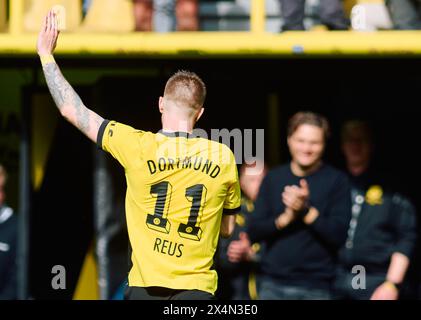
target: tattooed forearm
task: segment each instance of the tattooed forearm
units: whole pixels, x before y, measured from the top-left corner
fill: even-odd
[[[90,110],[85,106],[79,96],[64,77],[56,63],[48,63],[43,66],[43,69],[47,84],[54,101],[61,113],[65,117],[91,139],[95,141],[98,130],[103,120],[104,119]]]
[[[74,105],[79,107],[83,104],[80,98],[67,81],[63,76],[56,63],[47,63],[43,68],[46,80],[52,96],[58,108],[61,109],[66,105]]]
[[[75,104],[76,114],[77,124],[81,131],[82,130],[84,132],[88,130],[89,130],[89,110],[81,104]],[[77,103],[81,102],[80,97],[79,100]]]

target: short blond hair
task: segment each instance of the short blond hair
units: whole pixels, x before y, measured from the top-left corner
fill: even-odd
[[[206,87],[204,83],[200,77],[193,72],[181,70],[177,72],[172,76],[168,80],[165,87],[164,94],[164,98],[175,102],[179,105],[188,109],[191,109],[191,111],[196,111],[203,107],[204,102],[206,97]]]

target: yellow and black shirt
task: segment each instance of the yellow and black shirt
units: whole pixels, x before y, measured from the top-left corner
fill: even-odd
[[[132,267],[129,274],[129,286],[147,287],[156,286],[177,289],[195,289],[214,293],[217,285],[217,272],[212,269],[213,259],[217,246],[222,215],[236,213],[240,207],[241,195],[234,155],[228,147],[222,144],[181,132],[165,133],[155,133],[138,130],[114,121],[105,120],[101,126],[98,135],[98,146],[113,156],[124,167],[127,182],[126,205],[126,216],[129,236],[132,249]]]

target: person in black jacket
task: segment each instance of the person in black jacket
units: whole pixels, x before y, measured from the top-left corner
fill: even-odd
[[[342,135],[342,148],[345,158],[352,185],[352,217],[348,230],[346,243],[340,252],[339,259],[340,264],[335,285],[337,299],[374,300],[397,300],[404,280],[416,242],[416,215],[414,207],[406,197],[394,191],[384,173],[378,174],[371,165],[373,142],[371,130],[367,123],[360,121],[349,121],[343,126]]]
[[[255,213],[251,218],[248,233],[252,242],[264,241],[265,249],[261,262],[262,276],[259,295],[261,300],[280,299],[295,300],[332,299],[331,288],[335,273],[335,256],[345,240],[347,227],[351,216],[350,189],[347,175],[322,162],[322,157],[329,131],[327,120],[322,116],[309,112],[298,112],[288,122],[288,145],[292,159],[290,163],[271,170],[263,181],[256,204]]]
[[[6,195],[5,190],[7,177],[7,173],[3,166],[0,163],[0,300],[12,300],[17,299],[16,267],[17,237],[17,220],[12,209],[5,204]]]

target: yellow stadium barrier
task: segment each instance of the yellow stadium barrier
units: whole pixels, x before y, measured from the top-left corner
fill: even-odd
[[[251,14],[250,18],[251,32],[257,32],[257,33],[266,31],[265,30],[265,1],[263,0],[252,0],[251,7]]]
[[[114,34],[98,34],[92,33],[80,34],[63,34],[60,38],[57,54],[85,56],[106,55],[123,58],[129,58],[133,56],[147,56],[151,57],[168,56],[198,57],[215,56],[262,57],[276,57],[282,55],[333,55],[337,56],[354,55],[421,55],[421,31],[389,31],[367,32],[348,31],[326,32],[307,32],[287,32],[280,34],[259,33],[259,34],[239,32],[235,33],[226,32],[192,33],[148,34],[144,33]],[[0,54],[7,55],[35,55],[36,35],[27,35],[13,36],[0,34]]]

